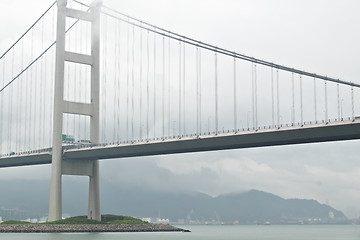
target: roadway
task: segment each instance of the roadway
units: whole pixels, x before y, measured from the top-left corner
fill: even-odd
[[[353,140],[360,139],[360,122],[357,118],[355,121],[326,123],[321,124],[290,127],[285,127],[278,129],[265,129],[254,131],[244,131],[237,133],[223,133],[216,136],[211,135],[196,137],[196,136],[172,139],[159,140],[148,142],[141,142],[122,144],[113,144],[64,149],[63,158],[65,159],[78,161],[85,160],[101,160],[110,159],[172,154],[236,149],[288,145],[336,141]],[[51,164],[51,149],[37,153],[32,153],[0,157],[0,168],[31,165],[46,164]]]

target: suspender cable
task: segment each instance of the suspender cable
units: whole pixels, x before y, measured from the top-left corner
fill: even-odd
[[[22,127],[22,123],[21,125],[22,119],[21,115],[22,117],[23,110],[22,106],[23,100],[23,89],[22,87],[21,89],[21,93],[19,89],[20,85],[20,83],[23,88],[24,84],[21,84],[22,80],[23,80],[23,75],[21,75],[21,82],[18,83],[17,93],[18,101],[17,100],[18,107],[18,111],[17,115],[18,115],[19,128],[17,134],[17,142],[18,142],[20,147],[16,149],[18,150],[16,151],[21,151],[21,147],[23,144],[23,142],[24,136],[20,136],[23,134]],[[24,65],[24,39],[22,39],[21,56],[21,69],[23,69]],[[1,111],[0,113],[1,115]],[[1,143],[1,139],[0,141]],[[1,150],[0,152],[1,154]]]
[[[43,147],[43,132],[45,132],[44,129],[43,117],[44,111],[43,105],[44,99],[43,100],[44,95],[43,82],[44,58],[41,58],[40,61],[40,87],[39,92],[40,90],[39,97],[40,101],[39,108],[39,125],[40,123],[39,130],[39,146],[40,148]],[[43,51],[44,47],[44,18],[42,19],[41,38],[41,51]]]
[[[317,96],[316,91],[317,93],[316,88],[316,80],[314,77],[314,111],[315,119],[315,123],[317,123]]]
[[[42,110],[42,147],[48,147],[50,143],[48,145],[46,142],[46,127],[47,123],[46,118],[47,120],[46,111],[46,103],[47,101],[46,94],[47,96],[46,91],[48,89],[47,84],[47,65],[46,67],[47,61],[47,54],[45,54],[44,58],[43,77],[42,79],[43,83],[43,92],[42,90],[44,97],[43,95]]]
[[[237,98],[236,93],[237,95],[236,77],[236,58],[234,58],[233,61],[233,83],[234,93],[233,91],[234,95],[234,132],[237,133]]]
[[[64,68],[67,68],[67,77],[66,81],[64,78],[64,82],[65,81],[67,86],[65,92],[67,94],[64,94],[67,100],[69,100],[70,82],[70,66],[69,64],[65,64]],[[65,124],[64,129],[65,127],[65,132],[63,133],[70,134],[69,129],[70,129],[69,124],[69,114],[65,114],[64,119]],[[68,38],[67,45],[70,49],[71,38],[71,35],[72,34],[68,33]],[[70,19],[67,19],[68,24],[70,24]],[[101,124],[103,124],[102,121]],[[65,71],[66,73],[66,70]],[[103,128],[103,125],[102,126]]]
[[[74,73],[73,89],[73,93],[75,103],[77,100],[78,102],[77,89],[77,85],[78,81],[77,76],[78,68],[78,64],[74,64],[74,70],[73,75]],[[78,114],[74,114],[72,115],[73,119],[73,135],[75,139],[77,138],[78,140],[79,136],[79,135],[76,129],[76,119],[77,119],[79,115]],[[78,26],[76,26],[74,31],[74,51],[77,52],[78,50],[78,28],[79,30]],[[106,94],[103,95],[106,96]],[[70,2],[71,4],[71,1]]]
[[[45,54],[44,58],[41,59],[41,76],[40,80],[41,82],[40,93],[42,101],[41,102],[41,109],[40,114],[41,120],[40,135],[42,132],[41,141],[41,147],[45,147],[45,104],[46,98],[45,100],[46,82],[46,66],[44,66],[46,63],[47,57],[46,59],[47,54]],[[42,28],[41,33],[42,31],[41,42],[41,47],[42,53],[44,50],[44,30],[45,32],[44,25],[44,17],[42,20]]]
[[[81,102],[86,102],[86,93],[85,91],[85,95],[83,98],[82,94],[85,89],[86,92],[86,83],[84,88],[82,88],[83,74],[84,69],[81,67],[80,66],[79,77],[80,81],[79,82],[79,98]],[[84,116],[79,114],[78,117],[78,134],[80,137],[80,139],[86,139],[86,135],[82,131],[82,126],[85,126],[86,123],[87,122],[82,120],[87,118]],[[80,45],[80,53],[86,45],[86,43],[84,44],[82,44],[83,40],[83,35],[87,36],[87,30],[86,33],[84,29],[83,25],[84,26],[83,22],[80,22],[81,31],[80,32],[80,41],[79,39]],[[115,121],[114,123],[114,137],[115,135]],[[83,7],[81,4],[80,10],[83,11]],[[117,110],[113,111],[116,112],[116,111]]]
[[[276,126],[275,125],[275,117],[274,102],[274,86],[273,67],[271,67],[271,96],[272,100],[271,98],[272,108],[272,127]]]
[[[154,99],[153,103],[154,103],[153,115],[154,133],[154,138],[156,138],[156,35],[154,32],[154,63],[153,68],[154,66],[154,74],[153,72],[154,82],[153,89]]]
[[[130,36],[129,29],[129,25],[127,25],[127,48],[126,46],[127,52],[127,72],[126,79],[127,77],[126,89],[127,87],[126,94],[126,105],[127,103],[126,110],[126,140],[128,143],[129,139],[129,70],[129,61],[130,63],[129,56],[130,52],[129,47],[130,49],[130,45],[129,34]]]
[[[118,92],[117,97],[117,109],[118,107],[117,122],[118,129],[117,132],[117,141],[120,142],[121,138],[120,133],[121,127],[120,122],[121,106],[121,100],[120,102],[121,94],[121,63],[121,53],[122,55],[121,48],[121,25],[119,21],[117,22],[118,26],[117,28],[118,30],[118,53],[118,61],[117,59],[118,66],[117,64],[118,77],[116,80],[118,84],[117,89]]]
[[[301,125],[305,124],[304,123],[303,116],[303,96],[302,81],[302,75],[300,75],[300,110],[301,118],[300,116],[301,120]]]
[[[147,118],[146,127],[146,132],[147,130],[146,137],[147,142],[149,139],[149,110],[150,106],[149,91],[149,68],[150,70],[149,61],[149,31],[147,31],[147,75],[146,79],[147,91],[147,105],[146,120]]]
[[[132,114],[131,123],[132,139],[130,140],[134,141],[135,140],[134,131],[134,110],[135,112],[134,106],[135,82],[134,70],[135,68],[135,26],[133,26],[132,37]]]
[[[34,113],[33,111],[34,116],[33,120],[34,120],[33,136],[33,140],[34,146],[35,148],[39,148],[38,142],[37,139],[38,133],[37,135],[38,129],[38,121],[37,117],[38,115],[37,110],[37,106],[39,105],[37,102],[36,96],[38,96],[37,92],[38,86],[38,62],[36,62],[35,65],[34,83],[35,92],[34,95]]]
[[[29,148],[30,150],[33,146],[32,147],[31,135],[33,127],[32,126],[32,115],[33,113],[32,108],[33,102],[32,104],[33,96],[33,86],[34,84],[32,83],[33,79],[33,68],[30,68],[30,74],[29,87],[30,91],[29,98],[29,106],[28,110],[29,112],[28,131],[28,138]],[[33,53],[34,35],[34,31],[32,28],[31,33],[31,45],[30,58],[32,61],[33,57]]]
[[[52,129],[53,115],[53,110],[52,112],[53,106],[53,97],[54,89],[53,85],[54,81],[54,78],[50,78],[50,99],[49,103],[50,109],[49,113],[50,115],[50,121],[49,126],[50,124],[50,129]],[[51,76],[53,76],[55,75],[54,70],[54,61],[55,61],[54,57],[51,57],[51,64],[50,68]],[[49,146],[51,146],[52,142],[52,134],[53,134],[51,130],[49,132]],[[52,55],[50,56],[54,56],[55,54],[55,47],[52,51]],[[54,30],[52,31],[54,32]],[[53,34],[54,37],[54,33]]]
[[[19,112],[20,108],[21,108],[20,97],[20,85],[23,78],[23,75],[21,75],[18,82],[17,81],[16,96],[17,100],[16,101],[16,115],[15,119],[16,125],[15,140],[16,144],[15,148],[16,152],[20,151],[19,148],[20,143],[21,139],[19,135],[20,135],[20,131],[19,128],[21,128],[20,123],[20,116],[21,112]],[[24,46],[24,42],[22,39],[21,54],[21,64],[20,68],[23,69],[23,58]]]
[[[140,72],[139,76],[140,92],[139,91],[140,99],[140,110],[139,115],[140,125],[139,123],[140,131],[140,138],[141,140],[143,136],[142,121],[142,106],[143,102],[142,97],[143,94],[141,93],[143,92],[142,87],[142,76],[143,78],[142,71],[143,71],[142,66],[143,59],[142,52],[143,45],[142,38],[142,29],[140,29],[140,56],[139,60],[140,64]]]
[[[11,87],[9,93],[9,118],[8,123],[10,126],[9,125],[8,138],[8,142],[9,140],[8,147],[8,152],[13,151],[11,148],[12,138],[11,140],[12,135],[13,123],[12,119],[13,109],[13,91],[14,87]],[[14,53],[15,51],[13,47],[12,51],[11,70],[11,76],[12,80],[14,76]]]
[[[252,100],[252,126],[254,130],[255,128],[255,86],[254,69],[254,64],[252,61],[251,65],[252,77],[252,96],[251,94]]]
[[[182,110],[181,105],[181,79],[182,81],[181,72],[182,67],[181,64],[181,43],[179,40],[179,138],[181,138],[181,108]]]
[[[198,51],[198,47],[196,47],[196,112],[197,110],[196,119],[196,136],[199,136],[199,60]]]
[[[339,83],[337,83],[337,100],[338,114],[338,121],[340,121],[340,98],[339,87]]]
[[[51,79],[50,84],[50,99],[49,103],[50,107],[50,129],[53,129],[52,127],[53,119],[53,113],[52,108],[53,110],[53,99],[54,89],[53,84],[54,82],[54,78],[49,78]],[[56,27],[55,20],[55,8],[53,8],[52,13],[52,22],[51,26],[52,30],[52,40],[55,40],[56,38],[55,31]],[[55,76],[54,69],[54,68],[55,62],[54,64],[55,59],[56,58],[52,56],[55,56],[55,48],[52,49],[51,66],[51,76]],[[52,144],[52,137],[53,131],[51,130],[49,132],[49,141],[50,147]]]
[[[278,128],[280,128],[280,103],[279,94],[280,96],[279,91],[280,87],[279,86],[279,71],[277,68],[276,72],[276,76],[277,88],[277,118]]]
[[[201,105],[201,47],[199,50],[199,70],[198,68],[199,72],[199,129],[200,133],[202,132],[202,128],[201,121],[202,123],[201,112],[202,114]]]
[[[217,57],[217,52],[215,52],[215,135],[219,134],[218,133],[218,71],[217,66],[218,68]]]
[[[171,135],[170,130],[171,126],[170,109],[170,84],[171,86],[170,71],[171,56],[170,47],[170,37],[168,40],[168,134],[169,138]]]
[[[257,131],[258,127],[258,116],[257,105],[258,107],[257,98],[258,100],[257,95],[257,66],[255,62],[254,67],[254,79],[255,95],[255,128]]]
[[[26,129],[27,125],[27,119],[29,119],[27,115],[28,101],[28,97],[27,99],[28,93],[28,72],[27,70],[24,74],[25,76],[25,80],[23,84],[23,86],[25,89],[25,90],[22,94],[21,98],[23,99],[20,101],[24,103],[24,108],[22,109],[23,119],[25,119],[23,126],[23,130],[21,130],[22,135],[23,133],[22,139],[23,143],[22,143],[24,150],[29,150],[29,148],[27,146],[27,133]],[[0,124],[0,136],[1,134],[2,136],[1,129],[1,122]],[[1,153],[1,142],[0,144],[0,155]],[[1,93],[0,96],[0,102],[2,101],[1,97]],[[0,107],[0,115],[1,113],[1,105]],[[1,141],[1,136],[0,137],[0,143]],[[0,120],[1,121],[1,117]]]
[[[295,98],[294,83],[294,73],[291,74],[292,90],[292,100],[291,115],[291,120],[293,127],[295,124]]]
[[[183,47],[183,134],[185,137],[186,131],[186,101],[185,97],[186,91],[186,59],[185,61],[186,55],[185,48],[186,46],[184,42]]]
[[[354,121],[355,120],[354,109],[354,88],[355,87],[351,86],[351,94],[352,108],[352,120]]]
[[[117,83],[118,73],[117,69],[118,63],[118,25],[117,27],[118,21],[115,21],[114,41],[114,46],[113,44],[114,50],[114,67],[113,88],[114,93],[113,98],[114,107],[113,122],[113,143],[115,143],[117,138],[118,129],[117,128],[117,118],[119,109],[118,108],[118,104],[117,99],[119,94],[117,94],[118,82]]]
[[[324,81],[325,95],[325,122],[328,122],[328,109],[327,94],[327,81]]]
[[[36,118],[37,114],[36,109],[37,111],[37,104],[38,106],[36,99],[38,86],[37,85],[38,78],[37,75],[37,70],[38,62],[36,62],[34,66],[33,86],[34,90],[34,95],[32,95],[33,99],[33,103],[34,107],[32,112],[33,116],[33,125],[32,129],[33,131],[32,138],[33,146],[36,150],[37,146],[38,148],[36,139],[37,133],[36,135],[37,130],[35,129],[37,129],[36,122],[37,124]]]
[[[82,85],[83,77],[82,75],[83,69],[79,64],[79,82],[78,80],[79,84],[78,96],[79,102],[84,102],[82,95],[83,90]],[[79,114],[77,114],[78,124],[78,133],[79,139],[85,139],[85,137],[82,137],[81,127],[82,123],[83,116]],[[82,25],[83,25],[81,21],[80,23],[81,23],[79,27],[80,27],[80,29],[78,33],[79,35],[79,50],[77,51],[81,52],[82,50],[83,45],[82,44],[82,36],[84,35]],[[113,140],[115,135],[114,133]]]
[[[119,93],[117,93],[118,85],[118,73],[117,68],[119,59],[118,52],[118,46],[121,44],[118,44],[118,21],[115,21],[114,43],[114,68],[113,89],[114,93],[113,98],[114,108],[113,121],[113,143],[115,143],[118,138],[117,137],[118,131],[117,126],[118,126],[117,122],[117,118],[119,109],[117,98],[118,100]]]
[[[165,39],[163,36],[163,70],[162,93],[162,138],[164,141],[165,137]]]
[[[46,118],[47,120],[46,113],[46,98],[43,103],[43,112],[44,110],[43,117],[43,146],[46,147],[47,147],[51,145],[51,143],[50,141],[47,145],[46,142]],[[45,66],[44,71],[44,89],[43,94],[44,92],[44,97],[45,99],[47,88],[48,90],[47,83],[47,66]],[[45,57],[45,61],[44,59],[45,65],[47,62],[47,54],[43,57]],[[50,122],[49,120],[48,122]],[[51,102],[51,99],[50,100]]]

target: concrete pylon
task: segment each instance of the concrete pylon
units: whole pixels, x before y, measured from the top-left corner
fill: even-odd
[[[62,175],[82,175],[89,176],[89,190],[88,219],[101,220],[100,204],[99,169],[99,160],[79,161],[75,159],[63,159],[62,138],[63,114],[65,113],[90,116],[90,141],[93,143],[99,143],[99,90],[100,86],[99,82],[100,76],[100,15],[101,1],[96,1],[91,5],[90,12],[86,12],[73,9],[67,7],[67,0],[57,0],[57,5],[58,9],[57,18],[56,62],[55,79],[54,108],[53,131],[52,168],[48,222],[62,219]],[[65,101],[63,97],[64,95],[64,69],[65,61],[74,63],[91,65],[91,95],[90,104]],[[88,55],[65,51],[65,25],[67,16],[68,17],[91,22],[91,55]]]

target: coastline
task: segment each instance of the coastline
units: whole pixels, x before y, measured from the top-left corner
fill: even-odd
[[[166,224],[10,224],[8,225],[0,225],[0,233],[75,233],[98,232],[189,232],[191,231],[179,228]]]

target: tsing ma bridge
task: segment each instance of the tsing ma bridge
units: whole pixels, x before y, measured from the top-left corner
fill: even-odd
[[[359,84],[308,72],[254,58],[200,41],[159,27],[132,17],[103,5],[98,0],[89,6],[76,0],[58,0],[51,5],[31,27],[0,56],[0,167],[7,167],[44,164],[52,164],[49,221],[61,219],[62,212],[61,193],[62,175],[89,175],[89,195],[88,218],[100,220],[99,160],[106,159],[269,146],[360,139],[360,128],[355,99],[359,99]],[[65,136],[72,141],[63,141]]]

